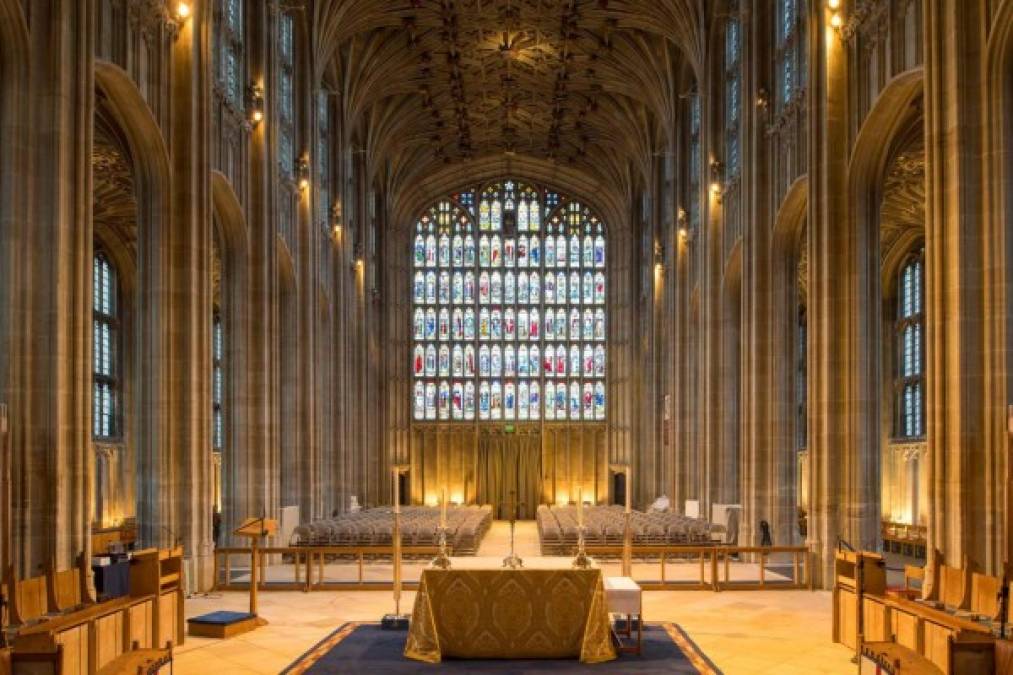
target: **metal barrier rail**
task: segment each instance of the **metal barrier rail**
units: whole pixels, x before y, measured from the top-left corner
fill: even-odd
[[[812,554],[805,546],[786,546],[764,547],[729,546],[638,545],[633,548],[634,560],[658,557],[660,566],[660,580],[637,580],[644,590],[769,590],[812,589]],[[267,581],[263,573],[258,574],[258,590],[387,590],[393,588],[393,581],[366,581],[364,577],[365,556],[393,557],[393,545],[375,546],[319,546],[258,548],[259,570],[265,569],[265,558],[272,555],[291,556],[293,567],[292,582]],[[249,581],[232,581],[232,556],[245,556],[248,560],[252,550],[248,547],[216,548],[214,556],[214,572],[215,588],[219,590],[244,590],[249,588]],[[325,581],[324,569],[327,556],[352,556],[357,564],[357,579],[353,581]],[[681,558],[697,559],[699,575],[695,582],[666,579],[666,565],[670,560]],[[732,580],[731,575],[731,561],[736,556],[754,557],[759,570],[759,579]],[[788,553],[791,557],[791,578],[785,581],[767,579],[767,566],[770,556]],[[611,559],[622,559],[623,545],[597,545],[585,547],[588,555]],[[437,546],[401,546],[402,556],[435,556],[439,550]],[[402,582],[404,589],[417,589],[418,581]]]

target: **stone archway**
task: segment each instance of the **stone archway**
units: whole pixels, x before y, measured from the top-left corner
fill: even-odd
[[[179,499],[175,474],[178,466],[170,416],[166,414],[171,364],[171,350],[168,331],[171,313],[170,277],[172,273],[171,176],[169,156],[159,127],[139,90],[125,71],[110,62],[95,61],[95,85],[102,94],[106,111],[122,132],[132,161],[137,207],[137,306],[141,309],[136,322],[136,362],[140,364],[135,379],[139,384],[134,406],[137,429],[137,510],[138,536],[144,545],[168,545],[181,539],[180,524],[175,506]]]
[[[216,292],[218,319],[221,323],[224,356],[222,390],[222,423],[223,445],[220,457],[214,458],[218,481],[216,488],[220,502],[220,537],[216,543],[222,545],[245,516],[258,511],[249,503],[254,491],[252,486],[251,463],[243,454],[248,451],[248,420],[252,412],[246,404],[248,348],[247,337],[251,318],[249,314],[248,232],[243,209],[228,179],[219,171],[211,171],[212,234],[218,257],[213,263],[213,288]]]

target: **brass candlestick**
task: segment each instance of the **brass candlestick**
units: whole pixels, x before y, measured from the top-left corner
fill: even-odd
[[[503,561],[503,567],[514,569],[523,567],[523,562],[521,558],[515,554],[515,527],[518,505],[515,499],[515,492],[511,490],[510,513],[510,553]]]
[[[586,527],[581,524],[578,528],[578,548],[576,556],[573,561],[572,567],[576,569],[590,569],[594,564],[592,559],[586,555],[585,546],[585,535]]]
[[[444,524],[437,527],[439,552],[431,563],[431,567],[439,569],[451,569],[451,561],[447,553],[447,528]]]

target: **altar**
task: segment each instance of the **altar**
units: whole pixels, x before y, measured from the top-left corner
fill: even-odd
[[[476,659],[573,658],[585,663],[598,663],[616,659],[616,653],[611,638],[602,573],[599,569],[426,569],[422,573],[404,653],[406,657],[436,664],[444,658]]]

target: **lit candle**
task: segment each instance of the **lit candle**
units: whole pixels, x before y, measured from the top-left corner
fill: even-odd
[[[577,493],[578,497],[577,516],[578,514],[578,526],[581,527],[583,526],[583,506],[582,491],[582,487],[578,487]]]
[[[441,503],[440,526],[445,529],[447,525],[447,505],[446,490],[447,489],[443,488],[441,494]]]

